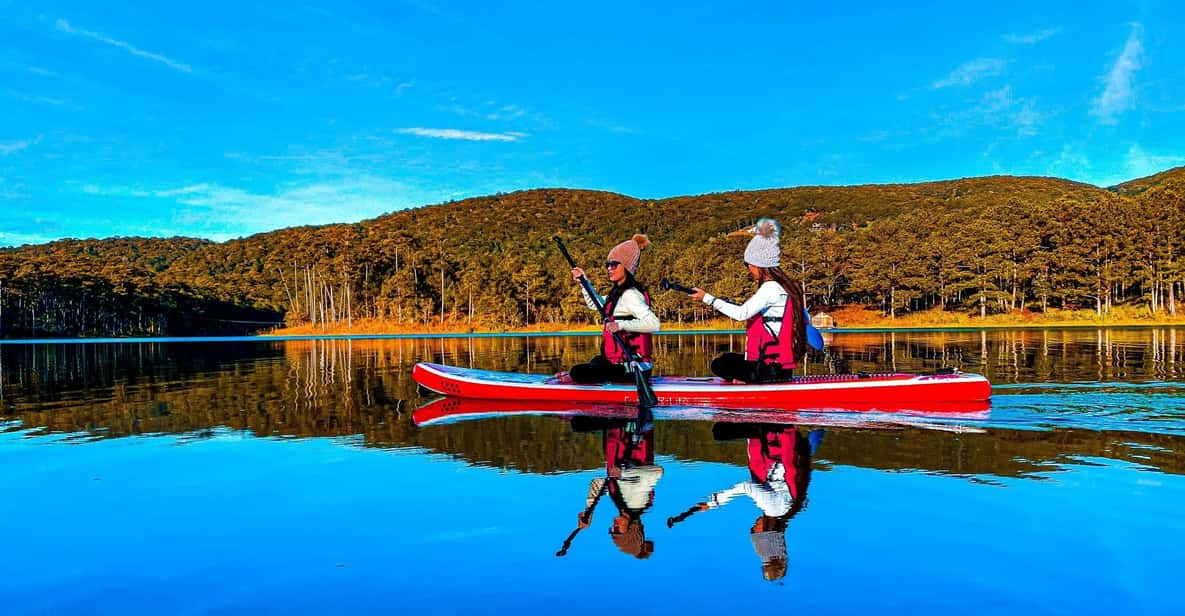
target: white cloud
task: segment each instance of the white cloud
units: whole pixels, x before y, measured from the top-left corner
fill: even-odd
[[[982,79],[1002,74],[1007,64],[1007,60],[995,58],[979,58],[967,62],[959,66],[945,78],[934,82],[931,86],[934,90],[953,86],[968,86]]]
[[[1103,187],[1113,186],[1121,183],[1155,174],[1177,166],[1185,165],[1185,154],[1167,154],[1150,152],[1134,142],[1120,158],[1094,164],[1079,146],[1065,145],[1058,157],[1050,162],[1046,174],[1069,178]]]
[[[66,101],[62,99],[38,95],[28,94],[27,93],[8,90],[6,93],[9,97],[29,103],[59,106],[65,105]]]
[[[490,120],[508,120],[518,118],[526,114],[525,110],[515,105],[504,105],[494,111],[487,114],[486,118]]]
[[[1122,51],[1103,79],[1105,85],[1102,93],[1094,102],[1091,114],[1099,117],[1099,121],[1104,124],[1115,124],[1119,114],[1133,107],[1136,94],[1133,86],[1135,73],[1141,68],[1143,49],[1141,40],[1142,32],[1139,24],[1135,24]]]
[[[995,114],[1007,109],[1012,106],[1012,87],[1009,85],[999,89],[986,92],[975,109],[985,114]]]
[[[18,246],[26,244],[38,244],[48,242],[56,238],[47,235],[39,234],[16,233],[0,230],[0,246]]]
[[[371,72],[368,68],[364,68],[358,72],[344,76],[345,81],[361,84],[368,87],[392,91],[396,97],[402,96],[405,91],[415,86],[417,82],[413,79],[408,79],[397,81],[394,77],[384,74]]]
[[[162,190],[155,191],[152,195],[164,198],[200,194],[209,191],[212,187],[205,183],[187,186],[174,189]]]
[[[1124,161],[1124,167],[1128,175],[1123,181],[1155,174],[1177,166],[1185,165],[1185,155],[1176,155],[1154,154],[1145,150],[1137,144],[1133,144],[1129,148]]]
[[[985,127],[1001,131],[1014,131],[1017,138],[1025,138],[1037,135],[1039,127],[1052,114],[1043,114],[1038,111],[1036,101],[1030,98],[1014,97],[1012,86],[1007,85],[1001,88],[985,92],[974,107],[934,114],[939,138],[960,137],[965,131]],[[878,140],[876,134],[867,140]]]
[[[18,191],[16,187],[11,187],[5,177],[0,177],[0,201],[13,201],[23,197],[22,193]],[[0,220],[0,224],[4,224],[2,220]]]
[[[605,119],[599,118],[593,118],[586,121],[589,126],[606,131],[610,133],[625,134],[638,134],[640,131],[625,125]]]
[[[528,135],[521,132],[513,132],[493,133],[470,131],[455,129],[447,129],[412,127],[399,129],[397,133],[443,139],[477,141],[492,141],[515,142]]]
[[[60,74],[50,70],[41,67],[35,66],[27,66],[26,69],[28,72],[42,76],[49,77],[60,77]]]
[[[466,107],[458,103],[454,97],[448,105],[437,105],[436,109],[449,112],[464,117],[478,117],[482,113]]]
[[[1058,154],[1046,167],[1044,174],[1048,176],[1065,178],[1089,182],[1086,178],[1090,175],[1091,161],[1082,148],[1076,145],[1064,144]]]
[[[0,142],[0,156],[7,156],[26,149],[31,146],[41,142],[41,137],[39,136],[33,139],[20,140],[5,142]]]
[[[456,97],[450,97],[447,104],[439,104],[435,106],[436,110],[451,113],[464,118],[479,119],[493,121],[504,121],[521,120],[520,125],[524,122],[535,128],[542,129],[551,129],[555,127],[555,122],[545,115],[524,106],[502,102],[490,98],[479,102],[462,102]]]
[[[1006,42],[1014,44],[1028,45],[1032,45],[1052,37],[1062,32],[1062,28],[1056,27],[1025,34],[1007,34],[1003,37]]]
[[[367,176],[334,182],[286,186],[271,194],[255,193],[237,188],[214,185],[202,185],[169,191],[159,191],[162,195],[170,192],[177,193],[176,202],[186,207],[173,217],[181,226],[197,225],[225,229],[211,234],[215,239],[226,239],[248,232],[257,232],[300,225],[326,224],[360,220],[394,210],[424,203],[405,185],[397,181]],[[245,228],[244,220],[261,220],[254,229]]]
[[[1045,117],[1036,111],[1035,104],[1032,99],[1017,98],[1013,96],[1012,87],[1009,85],[997,90],[987,92],[973,112],[980,115],[986,123],[1015,129],[1018,137],[1031,137],[1037,134],[1037,128]]]
[[[1035,110],[1035,104],[1030,100],[1026,100],[1020,103],[1020,108],[1012,111],[1010,119],[1013,126],[1016,130],[1019,137],[1029,137],[1036,136],[1038,132],[1037,129],[1040,124],[1046,117]]]
[[[122,49],[136,56],[160,62],[173,69],[187,73],[191,73],[193,69],[190,65],[176,61],[165,56],[140,49],[126,42],[110,38],[102,34],[74,27],[64,19],[58,19],[55,24],[57,29],[64,33],[87,38]]]
[[[163,200],[171,203],[163,221],[154,221],[159,234],[182,233],[188,235],[196,234],[220,241],[255,233],[293,226],[326,224],[357,221],[392,211],[442,200],[442,196],[423,191],[399,181],[368,175],[358,175],[325,182],[282,185],[269,192],[255,192],[236,187],[207,183],[168,188],[84,185],[79,188],[83,193],[96,196]]]

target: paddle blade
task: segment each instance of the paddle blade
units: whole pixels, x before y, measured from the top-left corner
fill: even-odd
[[[558,236],[553,236],[553,240],[564,257],[568,262],[572,268],[576,268],[576,264],[574,260],[568,252],[564,243],[562,239]]]
[[[639,404],[636,425],[638,432],[637,440],[642,439],[642,434],[652,429],[654,418],[651,405]]]
[[[809,312],[804,307],[804,316],[806,320],[806,332],[808,345],[817,350],[823,351],[824,347],[824,340],[820,331],[812,325]]]
[[[658,398],[640,366],[634,365],[634,371],[635,384],[637,389],[639,405],[647,407],[657,406],[658,402]]]

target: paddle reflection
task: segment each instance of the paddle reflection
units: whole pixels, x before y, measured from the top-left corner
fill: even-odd
[[[819,428],[805,433],[792,425],[718,423],[713,426],[713,436],[718,441],[746,439],[749,478],[732,486],[715,492],[682,514],[668,519],[668,527],[672,527],[698,512],[721,507],[740,496],[749,498],[760,512],[749,531],[754,550],[761,561],[762,573],[765,580],[776,581],[786,576],[788,557],[785,535],[789,522],[805,508],[811,475],[811,460],[823,438],[824,430]]]
[[[616,512],[607,530],[613,543],[621,552],[645,560],[654,552],[654,542],[646,538],[643,514],[650,510],[654,502],[655,487],[663,475],[663,468],[654,463],[654,423],[644,410],[636,419],[627,420],[580,416],[571,418],[572,429],[578,432],[601,431],[605,454],[605,476],[593,478],[590,482],[586,498],[586,508],[577,515],[578,526],[557,556],[565,554],[577,532],[591,525],[599,503],[607,498]]]

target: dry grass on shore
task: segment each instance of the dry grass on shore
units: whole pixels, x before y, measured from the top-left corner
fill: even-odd
[[[1166,311],[1154,314],[1145,307],[1115,306],[1110,313],[1100,316],[1094,310],[1071,310],[1051,309],[1045,312],[1021,310],[980,317],[976,314],[936,309],[926,311],[909,313],[892,318],[877,310],[857,305],[850,305],[828,312],[836,321],[840,329],[847,328],[890,328],[990,327],[1008,328],[1023,327],[1090,326],[1133,326],[1185,324],[1185,307],[1179,308],[1175,317]]]
[[[1117,326],[1185,325],[1185,308],[1178,310],[1176,317],[1164,311],[1154,315],[1147,308],[1115,307],[1110,314],[1099,317],[1094,311],[1052,309],[1047,312],[1018,311],[981,317],[961,312],[934,310],[910,313],[892,319],[878,310],[850,304],[827,312],[836,320],[839,330],[857,328],[908,328],[979,327],[992,328],[1094,326],[1098,327]],[[310,335],[379,335],[426,334],[596,332],[600,327],[593,325],[557,323],[545,323],[517,328],[495,328],[467,323],[463,320],[434,321],[427,324],[409,324],[377,319],[357,319],[349,326],[342,322],[331,326],[305,325],[275,329],[264,334],[277,336]],[[663,327],[668,331],[685,331],[734,330],[743,328],[742,324],[726,319],[682,323],[666,322]]]

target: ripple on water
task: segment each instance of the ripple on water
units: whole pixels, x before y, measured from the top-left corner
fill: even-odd
[[[1110,430],[1185,435],[1185,388],[1179,384],[1141,383],[1052,384],[1034,386],[998,388],[1009,393],[994,395],[988,426],[1015,429],[1067,429]]]

